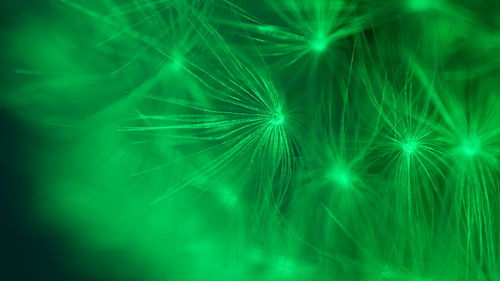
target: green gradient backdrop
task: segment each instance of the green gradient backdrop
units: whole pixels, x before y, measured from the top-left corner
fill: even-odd
[[[5,222],[2,239],[6,280],[221,280],[500,281],[500,5],[497,1],[393,0],[389,1],[295,0],[57,0],[2,4],[1,105],[2,214]]]

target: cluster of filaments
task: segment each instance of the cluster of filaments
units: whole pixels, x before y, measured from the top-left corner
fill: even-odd
[[[194,159],[185,179],[174,182],[153,200],[153,205],[160,205],[194,186],[218,185],[199,193],[212,192],[223,201],[228,212],[247,211],[251,226],[248,234],[259,246],[244,248],[250,253],[243,260],[265,268],[272,259],[274,271],[266,281],[303,274],[313,276],[333,263],[339,275],[353,267],[358,272],[368,271],[367,280],[428,280],[417,276],[427,272],[426,262],[436,242],[422,233],[442,228],[444,234],[458,233],[452,242],[458,243],[456,253],[493,272],[492,264],[500,267],[495,225],[499,191],[498,168],[500,125],[493,109],[484,119],[471,117],[462,101],[453,94],[441,93],[420,72],[409,78],[422,84],[422,93],[416,95],[399,89],[387,94],[391,85],[369,88],[370,81],[363,81],[357,92],[348,94],[350,87],[326,93],[341,103],[322,118],[312,118],[325,102],[315,90],[319,88],[316,80],[303,81],[310,84],[298,98],[276,86],[267,65],[275,58],[289,69],[300,60],[327,61],[335,51],[334,42],[353,37],[363,41],[362,31],[369,27],[369,15],[358,14],[355,5],[347,1],[323,0],[270,0],[270,6],[279,23],[270,24],[251,15],[232,2],[225,3],[239,20],[224,20],[210,17],[210,11],[197,15],[189,10],[203,6],[199,1],[170,1],[174,9],[185,9],[170,15],[176,19],[164,33],[156,38],[133,32],[128,28],[121,31],[155,51],[150,61],[161,56],[161,64],[130,96],[149,105],[136,108],[137,115],[119,130],[155,137],[160,146],[170,147],[177,153],[172,161],[141,172],[166,169]],[[405,1],[409,10],[424,11],[439,6],[428,1]],[[249,204],[240,207],[240,189],[252,189]],[[223,37],[226,30],[239,33],[246,41],[232,44],[233,36]],[[280,245],[280,251],[291,253],[256,250],[266,243]],[[253,48],[257,58],[250,58],[237,49],[242,45]],[[350,66],[347,81],[363,71]],[[366,102],[363,109],[354,109],[351,100]],[[447,108],[437,94],[454,101]],[[347,61],[374,59],[358,58],[353,50]],[[344,245],[357,249],[344,254]],[[303,109],[301,102],[315,103]],[[170,31],[175,40],[165,40]],[[304,221],[322,225],[304,226]],[[333,126],[322,119],[334,119]],[[371,116],[361,118],[365,109]],[[177,29],[187,26],[185,34]],[[381,76],[368,79],[384,81]],[[239,183],[222,185],[222,181]],[[289,82],[286,76],[280,85]],[[268,235],[274,229],[277,236]]]

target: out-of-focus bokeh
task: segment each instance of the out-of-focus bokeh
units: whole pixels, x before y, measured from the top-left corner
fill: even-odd
[[[489,0],[353,0],[32,0],[0,3],[0,186],[2,280],[231,280],[500,281],[500,2]]]

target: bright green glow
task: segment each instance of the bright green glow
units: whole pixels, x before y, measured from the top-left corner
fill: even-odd
[[[326,37],[320,35],[313,39],[310,43],[312,50],[313,50],[317,52],[321,52],[325,50],[328,46],[328,41]]]
[[[271,120],[272,124],[276,125],[280,125],[284,123],[285,119],[284,115],[279,111],[276,112],[271,115]]]
[[[338,184],[342,186],[349,186],[350,182],[351,182],[350,177],[350,176],[347,172],[343,171],[336,171],[332,172],[331,178]]]
[[[329,174],[328,176],[330,180],[334,182],[336,184],[342,187],[348,187],[352,186],[353,178],[350,171],[348,169],[340,167],[335,167]]]
[[[414,153],[417,151],[418,147],[418,143],[413,139],[407,139],[402,145],[402,147],[405,153],[409,155]]]
[[[409,8],[412,10],[417,11],[424,11],[430,9],[434,3],[435,2],[439,0],[406,0]]]
[[[177,72],[181,70],[182,70],[183,66],[182,62],[182,58],[177,56],[176,57],[172,59],[170,65],[170,69]]]
[[[272,34],[270,33],[276,32],[276,28],[275,28],[272,26],[268,26],[262,25],[264,26],[259,26],[257,27],[259,31],[260,32],[266,34]]]
[[[313,0],[309,1],[297,0],[271,0],[266,2],[266,6],[271,7],[275,20],[263,20],[248,13],[239,7],[235,11],[242,20],[224,21],[227,25],[236,27],[241,29],[238,35],[251,40],[260,46],[259,52],[271,61],[278,60],[278,67],[287,67],[304,63],[306,67],[315,67],[318,62],[317,54],[325,51],[333,42],[355,34],[369,25],[369,16],[362,12],[358,14],[355,10],[357,4],[351,1],[339,0],[334,1],[328,0]]]
[[[459,150],[463,155],[468,156],[473,156],[477,155],[480,151],[481,148],[480,143],[477,139],[473,138],[472,138],[464,141],[463,142],[459,149]]]
[[[22,5],[14,1],[7,5],[2,50],[2,72],[0,161],[6,168],[5,200],[14,208],[5,214],[22,227],[5,227],[7,235],[17,229],[24,232],[12,242],[12,251],[22,255],[20,268],[33,268],[39,280],[51,280],[61,275],[39,276],[33,258],[65,253],[61,263],[80,276],[66,276],[64,280],[80,280],[82,276],[96,276],[96,280],[193,281],[310,281],[321,280],[364,281],[500,281],[500,102],[499,81],[500,11],[498,1],[386,0],[57,0]],[[24,237],[35,236],[33,244],[39,244],[38,225],[43,237],[64,242],[70,249],[25,245]],[[16,267],[14,278],[2,273],[5,280],[24,280]],[[55,268],[48,259],[42,267],[49,271]],[[35,253],[46,248],[49,253]]]

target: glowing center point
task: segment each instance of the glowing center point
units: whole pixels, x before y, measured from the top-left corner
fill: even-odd
[[[313,51],[320,52],[324,51],[328,46],[328,39],[321,35],[322,36],[318,36],[310,42],[310,46]]]
[[[339,168],[335,168],[329,175],[329,179],[333,181],[335,183],[341,186],[346,187],[350,186],[352,182],[352,178],[348,170],[343,169]]]
[[[433,4],[433,1],[437,1],[435,0],[408,0],[408,8],[414,11],[423,11],[427,10],[431,8]]]
[[[480,149],[480,145],[478,141],[474,139],[470,139],[472,140],[467,140],[463,142],[461,147],[460,148],[461,153],[467,156],[473,156],[479,153]]]
[[[280,112],[276,112],[272,114],[271,119],[271,123],[275,125],[279,125],[283,123],[284,121],[284,117],[282,113]]]
[[[169,65],[170,70],[177,72],[181,71],[183,67],[183,59],[181,55],[175,54],[171,59]]]
[[[408,140],[402,144],[402,148],[405,153],[409,155],[409,154],[413,154],[417,150],[418,146],[418,144],[415,140],[411,139]]]
[[[172,62],[171,65],[171,69],[176,71],[180,71],[182,68],[182,63],[178,60],[176,60]]]

